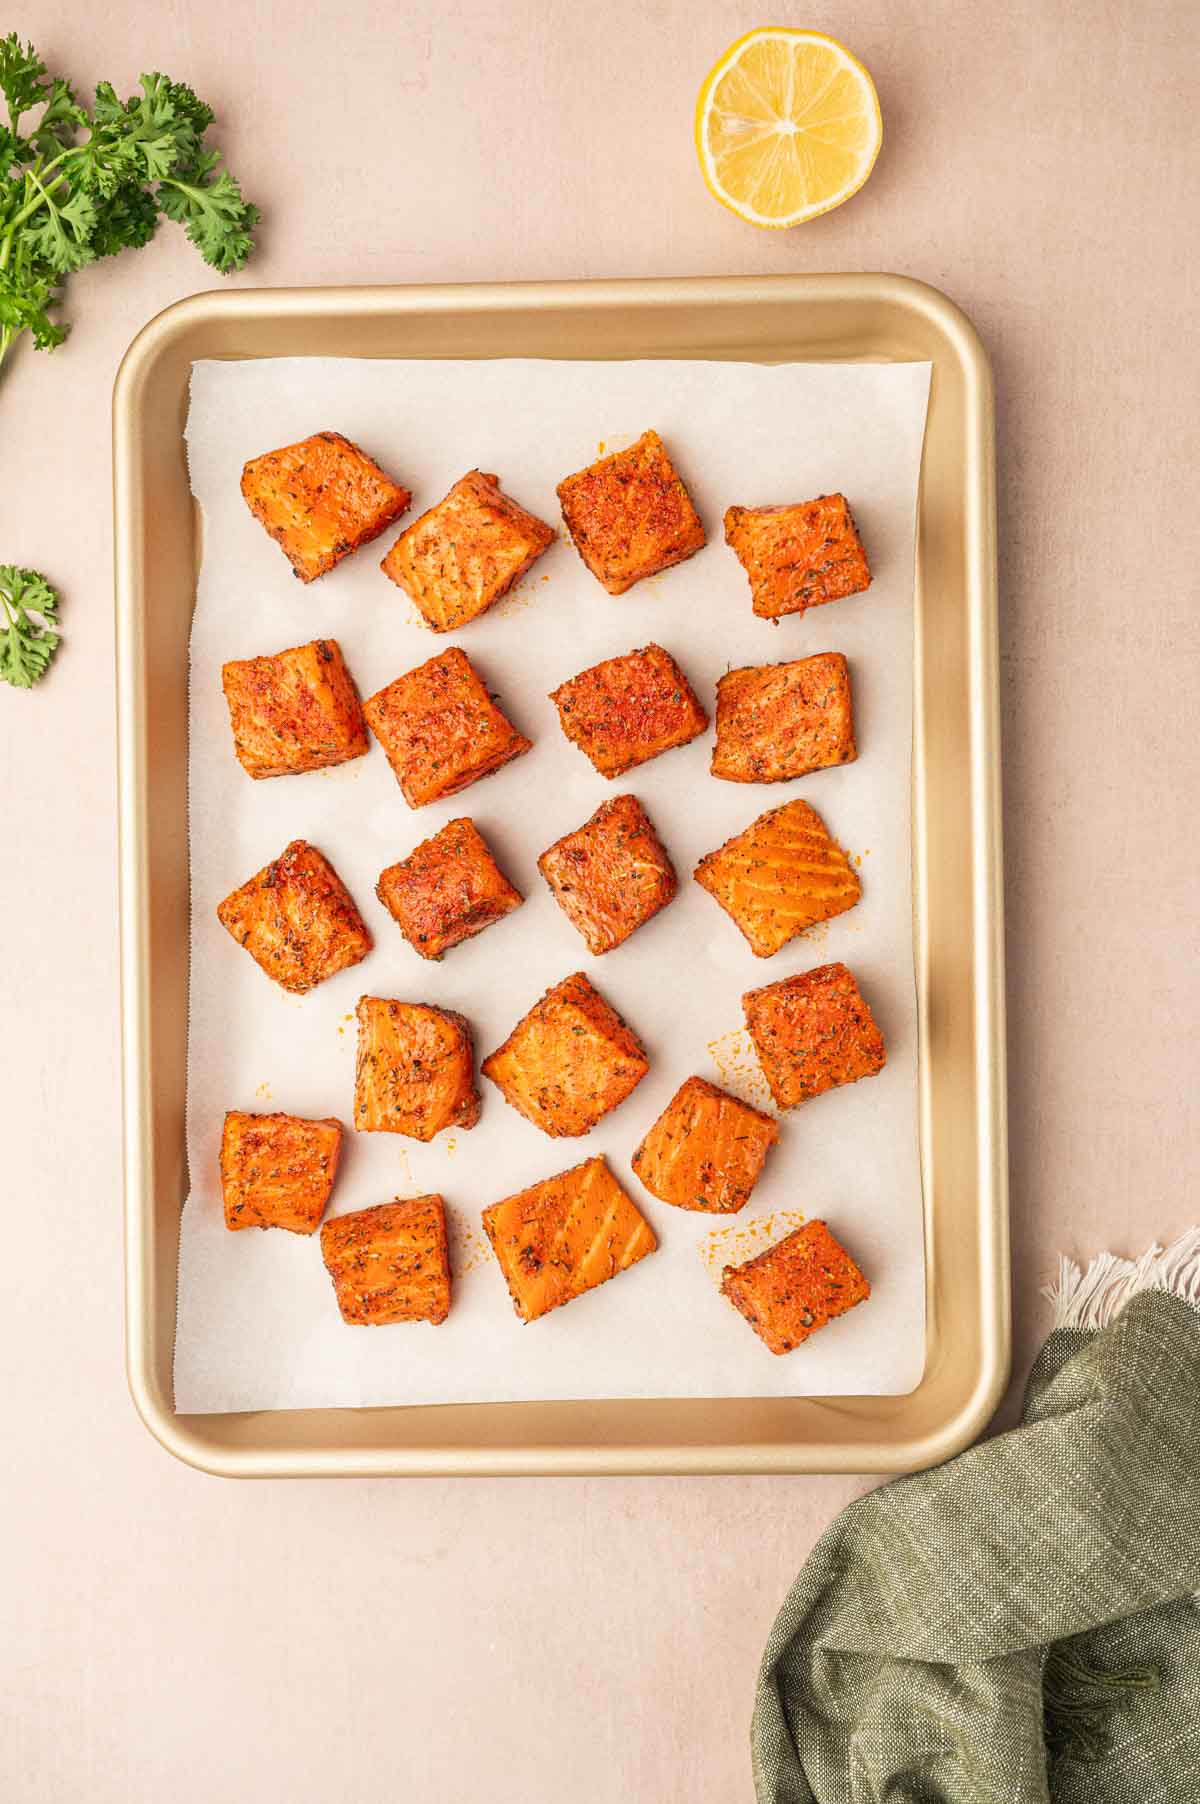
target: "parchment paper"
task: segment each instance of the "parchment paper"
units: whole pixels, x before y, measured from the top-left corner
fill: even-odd
[[[755,365],[720,362],[387,361],[284,359],[195,365],[187,437],[193,490],[203,510],[203,558],[190,653],[191,983],[187,1134],[192,1190],[183,1214],[175,1386],[180,1411],[555,1398],[908,1392],[923,1372],[924,1304],[910,858],[914,518],[930,366]],[[345,431],[415,493],[407,525],[472,465],[498,473],[507,492],[557,527],[556,481],[653,425],[666,440],[707,527],[710,544],[695,558],[612,599],[562,536],[506,601],[456,635],[434,636],[377,566],[399,527],[305,588],[247,509],[237,486],[245,459],[323,428]],[[582,968],[643,1037],[652,1072],[585,1140],[550,1141],[483,1080],[480,1125],[426,1144],[351,1130],[356,1000],[364,993],[445,1004],[471,1019],[479,1057],[493,1050],[547,986]],[[410,811],[377,744],[365,758],[325,772],[253,782],[235,761],[219,666],[322,636],[337,638],[364,697],[452,642],[463,646],[534,751],[446,802]],[[852,664],[859,761],[788,784],[741,786],[710,777],[711,732],[609,784],[563,736],[546,692],[587,665],[655,640],[679,659],[708,711],[725,668],[841,649]],[[887,1039],[886,1071],[791,1111],[747,1210],[730,1219],[677,1211],[644,1193],[628,1163],[637,1142],[687,1074],[700,1073],[762,1104],[767,1093],[742,1026],[742,990],[839,958],[856,972]],[[444,1325],[343,1326],[315,1237],[224,1229],[218,1177],[218,1141],[227,1108],[338,1116],[349,1128],[332,1214],[431,1190],[445,1194],[451,1219],[455,1303]],[[599,1289],[527,1327],[518,1321],[478,1223],[484,1205],[600,1152],[655,1226],[661,1250]],[[857,908],[761,961],[690,873],[698,858],[763,811],[801,795],[861,863],[864,893]],[[298,999],[279,990],[217,923],[216,903],[300,835],[329,856],[377,937],[369,959]],[[615,793],[640,797],[677,865],[679,897],[614,953],[593,959],[536,872],[536,855]],[[874,569],[870,591],[773,625],[752,616],[747,578],[721,536],[725,506],[806,499],[836,489],[850,497]],[[378,872],[460,813],[471,815],[528,901],[510,917],[431,964],[411,950],[373,894]],[[820,1214],[846,1242],[873,1282],[872,1298],[788,1357],[774,1357],[715,1289],[721,1269]]]

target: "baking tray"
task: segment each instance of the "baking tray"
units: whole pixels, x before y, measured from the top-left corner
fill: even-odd
[[[200,294],[161,313],[131,343],[113,394],[128,1378],[144,1423],[169,1452],[204,1470],[238,1476],[430,1474],[884,1472],[914,1470],[950,1456],[982,1431],[1008,1380],[1010,1344],[992,384],[987,359],[969,321],[936,290],[902,277],[866,274],[575,283],[238,291]],[[188,1184],[184,1130],[188,980],[187,681],[189,632],[200,552],[199,522],[189,489],[183,438],[190,366],[195,359],[300,356],[674,358],[786,361],[931,360],[933,376],[922,469],[917,545],[913,790],[914,932],[918,993],[921,1153],[927,1280],[926,1368],[920,1385],[907,1396],[637,1400],[286,1410],[192,1416],[173,1413],[172,1384],[180,1215]]]

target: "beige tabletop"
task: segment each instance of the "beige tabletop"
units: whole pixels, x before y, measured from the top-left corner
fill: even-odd
[[[998,384],[1016,1373],[1022,1376],[1047,1322],[1038,1294],[1060,1251],[1137,1250],[1197,1219],[1197,652],[1196,82],[1200,15],[1189,0],[854,1],[786,19],[834,30],[869,64],[882,96],[886,143],[869,187],[843,210],[790,234],[756,233],[709,200],[693,163],[690,108],[707,65],[761,10],[709,0],[460,0],[444,5],[208,0],[202,6],[34,0],[13,17],[72,78],[132,88],[141,68],[164,68],[217,105],[222,145],[267,218],[246,283],[285,284],[883,269],[939,285],[974,318],[993,357]],[[864,1480],[220,1482],[178,1466],[151,1441],[128,1403],[122,1366],[109,426],[110,381],[122,349],[144,318],[208,279],[182,235],[168,226],[150,249],[87,272],[70,289],[71,342],[52,358],[21,352],[0,384],[0,559],[44,567],[63,592],[66,645],[49,679],[31,695],[0,688],[0,928],[4,992],[0,1085],[6,1184],[0,1344],[6,1473],[0,1483],[0,1794],[7,1804],[442,1802],[446,1804],[728,1804],[751,1797],[746,1738],[757,1657],[778,1601],[812,1542]]]

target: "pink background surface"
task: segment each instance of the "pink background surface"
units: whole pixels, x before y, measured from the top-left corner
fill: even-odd
[[[993,356],[998,384],[1016,1361],[1019,1381],[1047,1323],[1037,1292],[1060,1251],[1135,1250],[1196,1220],[1197,619],[1194,87],[1200,19],[1192,5],[881,0],[787,17],[838,33],[873,69],[885,113],[885,147],[868,188],[844,209],[790,235],[754,232],[708,199],[693,163],[690,108],[707,66],[760,9],[705,1],[328,7],[320,17],[271,0],[30,6],[12,22],[81,85],[163,67],[218,106],[221,144],[267,217],[249,285],[893,268],[940,286],[974,318]],[[65,651],[33,695],[0,690],[0,941],[5,951],[0,1083],[7,1203],[0,1332],[6,1474],[0,1484],[0,1791],[8,1804],[140,1804],[140,1800],[489,1800],[489,1804],[719,1804],[751,1798],[746,1736],[757,1658],[776,1606],[805,1553],[837,1510],[866,1486],[856,1479],[473,1481],[231,1484],[194,1475],[158,1450],[133,1415],[122,1375],[109,436],[110,379],[127,340],[152,312],[207,280],[191,248],[169,227],[151,249],[83,274],[70,292],[71,342],[51,359],[22,352],[0,386],[0,557],[44,568],[64,593]]]

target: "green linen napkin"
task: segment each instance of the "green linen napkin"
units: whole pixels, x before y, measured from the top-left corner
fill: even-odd
[[[751,1742],[758,1804],[1132,1804],[1200,1804],[1200,1370],[1200,1229],[1164,1251],[1156,1246],[1137,1264],[1104,1256],[1085,1272],[1065,1261],[1054,1291],[1057,1324],[1031,1372],[1021,1426],[975,1447],[939,1468],[888,1484],[850,1506],[823,1537],[797,1578],[769,1637],[760,1675]]]

